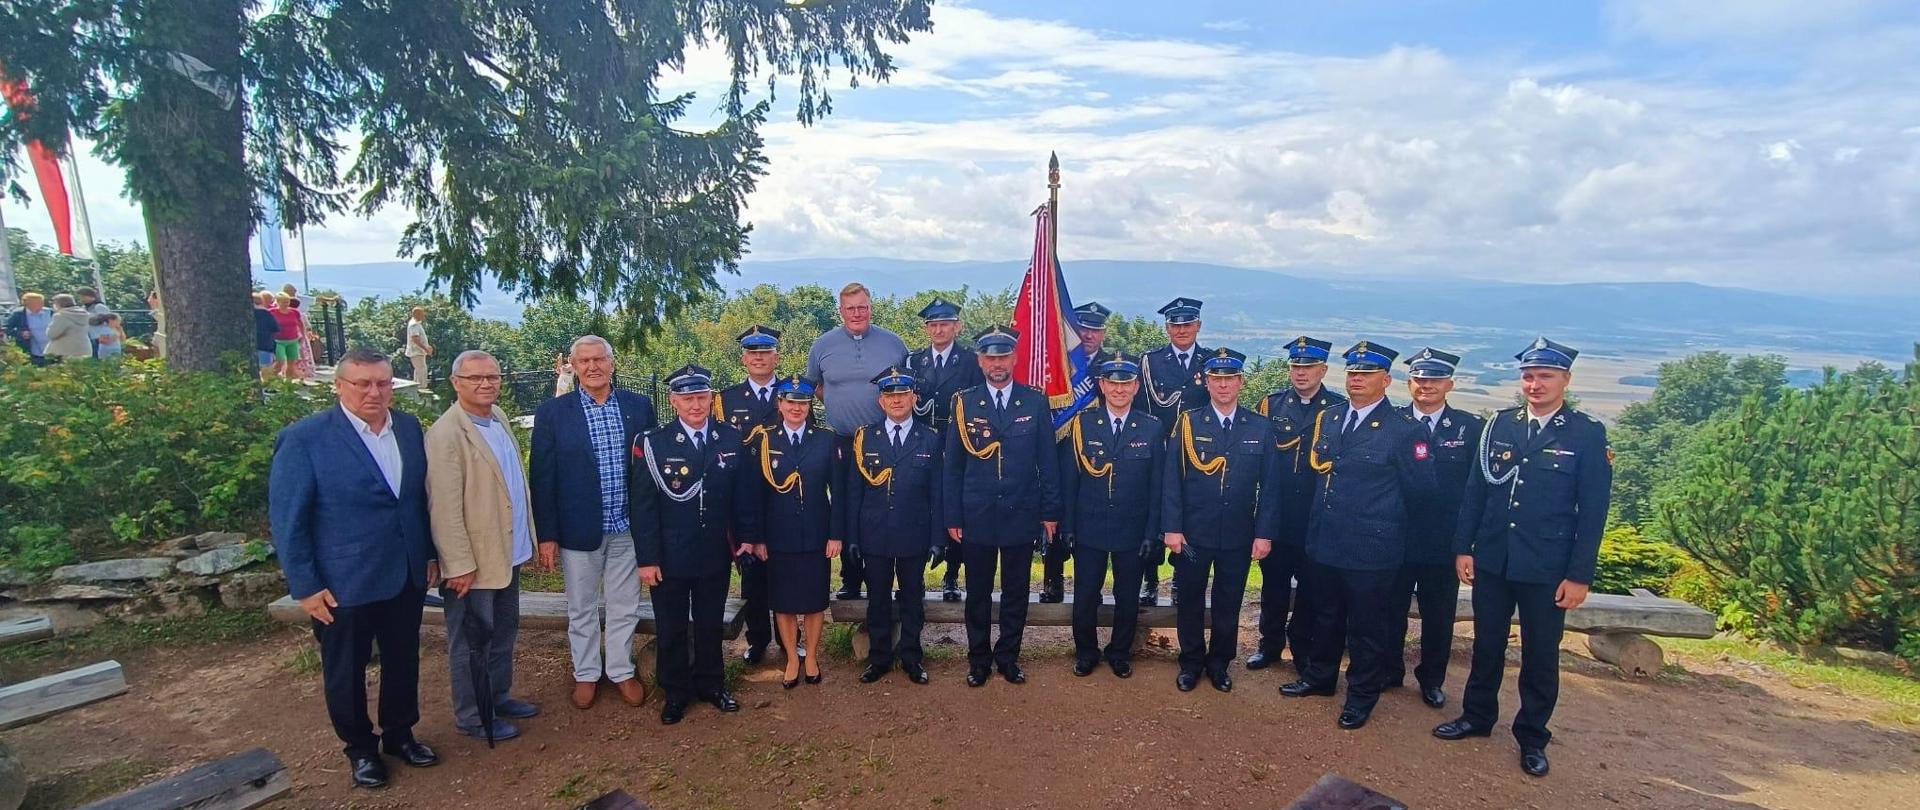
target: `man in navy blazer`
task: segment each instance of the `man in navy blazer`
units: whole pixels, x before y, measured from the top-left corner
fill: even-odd
[[[393,372],[387,357],[368,349],[349,351],[336,366],[335,387],[340,404],[287,426],[276,439],[269,480],[269,512],[273,541],[291,594],[311,617],[321,656],[325,701],[333,728],[344,744],[354,786],[381,787],[388,773],[379,755],[384,751],[417,768],[437,764],[437,755],[411,732],[418,719],[418,651],[423,599],[436,574],[425,488],[426,462],[422,430],[415,417],[391,410]],[[382,665],[378,712],[381,734],[376,736],[368,716],[365,671],[376,644]]]
[[[556,397],[536,407],[529,459],[531,499],[540,566],[549,570],[561,565],[568,605],[568,638],[573,666],[573,705],[583,710],[592,706],[602,677],[613,683],[623,701],[635,707],[646,703],[646,689],[635,677],[631,642],[638,622],[641,592],[628,511],[628,453],[635,436],[656,426],[655,408],[647,396],[614,388],[612,347],[603,337],[587,335],[573,341],[570,360],[579,389]],[[605,605],[605,625],[602,631],[601,604]]]

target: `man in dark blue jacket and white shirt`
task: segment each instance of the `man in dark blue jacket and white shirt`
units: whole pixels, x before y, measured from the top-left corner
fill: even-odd
[[[602,677],[612,682],[625,703],[641,706],[648,696],[635,674],[631,651],[641,597],[628,511],[628,454],[635,436],[655,426],[654,404],[644,395],[613,388],[615,362],[609,342],[591,334],[575,340],[569,360],[576,375],[578,389],[545,402],[536,408],[529,460],[529,475],[539,559],[543,568],[562,567],[568,606],[568,639],[573,665],[573,705],[581,710],[592,706]],[[600,621],[604,601],[605,630]]]
[[[1100,354],[1093,364],[1101,394],[1097,403],[1073,415],[1066,440],[1060,443],[1062,492],[1061,545],[1070,546],[1076,573],[1072,614],[1076,676],[1089,676],[1103,656],[1095,629],[1109,565],[1113,572],[1113,630],[1103,655],[1117,677],[1131,676],[1131,654],[1138,623],[1139,581],[1150,550],[1160,547],[1159,517],[1165,436],[1157,419],[1133,407],[1140,370],[1138,356]]]
[[[416,418],[390,409],[394,373],[385,355],[358,348],[347,353],[336,366],[335,387],[340,404],[287,426],[277,437],[269,475],[269,513],[273,541],[290,593],[312,619],[320,651],[325,699],[331,724],[344,744],[354,787],[381,787],[389,776],[379,754],[387,753],[417,768],[437,764],[437,755],[412,735],[418,719],[419,630],[426,590],[437,577],[427,504],[424,434]],[[377,736],[367,715],[366,668],[376,647],[381,661]]]
[[[929,562],[961,548],[947,540],[941,506],[943,441],[938,430],[914,417],[917,379],[894,367],[873,378],[884,418],[855,435],[843,497],[835,503],[840,529],[836,532],[867,559],[865,571],[869,597],[865,623],[871,644],[867,663],[859,679],[866,684],[879,680],[897,663],[915,684],[929,683],[920,636],[924,625],[925,572]],[[897,642],[892,634],[897,615],[900,633]]]
[[[1220,347],[1202,365],[1208,402],[1180,414],[1166,449],[1161,525],[1166,553],[1180,556],[1174,567],[1180,671],[1175,684],[1182,692],[1195,689],[1203,669],[1215,689],[1224,693],[1233,689],[1228,667],[1236,653],[1240,612],[1251,564],[1269,555],[1279,520],[1280,456],[1276,449],[1281,435],[1273,421],[1236,404],[1244,382],[1244,354]]]
[[[1317,593],[1314,640],[1299,679],[1280,688],[1286,696],[1333,695],[1343,647],[1350,653],[1346,700],[1336,724],[1349,731],[1366,725],[1386,679],[1386,657],[1400,647],[1390,642],[1393,590],[1405,558],[1407,538],[1415,515],[1431,508],[1435,484],[1429,435],[1385,398],[1396,350],[1363,340],[1345,353],[1348,401],[1317,414],[1308,459],[1319,478],[1309,524],[1306,548]]]
[[[1577,351],[1542,337],[1518,354],[1524,406],[1500,411],[1487,422],[1476,449],[1477,467],[1467,486],[1454,541],[1457,577],[1472,588],[1475,634],[1472,665],[1463,696],[1461,717],[1435,727],[1434,736],[1449,740],[1490,735],[1498,712],[1498,691],[1504,672],[1509,620],[1518,611],[1522,649],[1519,678],[1520,708],[1512,725],[1524,773],[1543,777],[1550,767],[1544,750],[1552,735],[1546,726],[1558,697],[1558,652],[1567,612],[1582,605],[1589,592],[1609,506],[1612,455],[1602,423],[1565,405],[1565,393]]]

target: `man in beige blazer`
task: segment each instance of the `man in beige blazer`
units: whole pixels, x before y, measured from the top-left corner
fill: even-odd
[[[497,360],[477,349],[460,354],[449,369],[457,401],[426,431],[427,489],[433,538],[442,568],[451,692],[457,731],[471,737],[486,738],[478,701],[490,700],[495,709],[491,738],[504,741],[520,733],[507,718],[522,719],[538,714],[536,705],[508,696],[513,674],[512,657],[519,621],[518,568],[535,554],[529,492],[519,447],[503,413],[496,405],[503,380]],[[478,695],[471,662],[477,653],[486,664],[492,695]],[[474,633],[475,622],[491,632]]]

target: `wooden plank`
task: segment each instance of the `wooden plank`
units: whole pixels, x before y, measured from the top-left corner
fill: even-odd
[[[82,810],[245,810],[263,805],[292,792],[292,781],[284,765],[265,748],[255,748],[239,754],[192,768],[177,775],[114,797],[83,806]]]
[[[12,645],[51,637],[53,633],[51,620],[43,614],[33,614],[4,620],[0,620],[0,646]]]
[[[1037,594],[1030,594],[1026,625],[1031,626],[1071,626],[1073,599],[1069,594],[1062,603],[1039,603]],[[925,622],[930,623],[964,624],[965,601],[945,602],[940,593],[929,593],[924,600]],[[1140,607],[1140,627],[1175,627],[1176,610],[1172,604]],[[830,612],[833,621],[859,623],[865,620],[867,600],[836,600],[831,603]],[[1098,626],[1112,627],[1114,607],[1111,596],[1103,595],[1097,619]],[[1000,600],[997,592],[993,598],[991,621],[998,622]]]
[[[1710,612],[1686,602],[1667,598],[1611,594],[1590,594],[1586,601],[1567,615],[1566,630],[1585,633],[1626,632],[1660,636],[1691,638],[1711,638],[1716,631],[1715,618]],[[1456,622],[1472,621],[1473,613],[1471,587],[1462,587],[1457,600]],[[1418,617],[1417,607],[1408,614]]]
[[[14,728],[83,705],[115,696],[128,691],[121,665],[113,660],[92,665],[0,688],[0,729]]]
[[[524,591],[520,594],[521,629],[567,629],[566,597],[563,593]],[[291,596],[286,596],[268,605],[268,613],[277,620],[290,623],[306,623],[310,619]],[[728,639],[737,638],[744,629],[745,617],[741,612],[744,602],[737,598],[729,598],[726,603],[724,615],[725,626],[724,637]],[[642,635],[653,635],[657,632],[651,602],[643,601],[639,607],[639,624],[637,632]],[[445,617],[443,607],[429,606],[423,609],[423,624],[444,625]]]
[[[1329,772],[1287,806],[1286,810],[1407,810],[1408,805],[1398,800]]]

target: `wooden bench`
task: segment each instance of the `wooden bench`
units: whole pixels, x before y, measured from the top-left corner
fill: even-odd
[[[1597,659],[1614,665],[1626,674],[1638,677],[1650,677],[1659,673],[1663,664],[1663,650],[1646,636],[1693,638],[1711,638],[1717,629],[1714,614],[1687,602],[1658,596],[1644,589],[1633,589],[1629,595],[1594,593],[1567,615],[1566,630],[1587,634],[1588,651]],[[1456,621],[1472,621],[1471,588],[1463,586],[1458,599]],[[1417,607],[1408,615],[1418,616]]]
[[[174,776],[114,797],[84,805],[80,810],[209,810],[213,808],[236,810],[258,807],[292,792],[291,778],[282,762],[265,748],[255,748],[239,754],[193,768]]]
[[[522,591],[520,595],[521,629],[567,629],[566,597],[561,593]],[[286,596],[268,605],[268,613],[277,620],[290,623],[304,624],[310,619],[291,596]],[[744,603],[739,598],[729,598],[724,609],[724,638],[736,639],[744,629],[745,618],[741,611]],[[651,637],[657,633],[652,605],[643,600],[639,607],[639,622],[637,633]],[[423,624],[445,625],[444,608],[429,605],[423,611]]]
[[[1664,652],[1646,636],[1709,638],[1716,632],[1715,616],[1705,610],[1684,601],[1659,597],[1641,588],[1629,595],[1595,593],[1567,616],[1566,629],[1588,635],[1588,649],[1598,660],[1618,666],[1624,673],[1645,678],[1660,672]],[[1028,626],[1070,626],[1073,601],[1071,594],[1061,603],[1042,604],[1035,593],[1029,596]],[[947,602],[938,594],[928,594],[924,602],[926,623],[964,623],[964,601]],[[867,600],[832,601],[830,611],[834,622],[865,623]],[[1140,626],[1146,628],[1175,627],[1175,607],[1164,604],[1140,608]],[[1473,621],[1472,588],[1462,587],[1457,600],[1455,622]],[[1113,600],[1104,594],[1096,623],[1104,628],[1112,626]],[[855,635],[855,654],[864,656],[866,635],[863,629]],[[1243,609],[1243,620],[1251,610],[1257,616],[1257,590]],[[999,620],[999,595],[994,595],[992,621]],[[1408,610],[1411,617],[1418,617],[1417,603]]]

